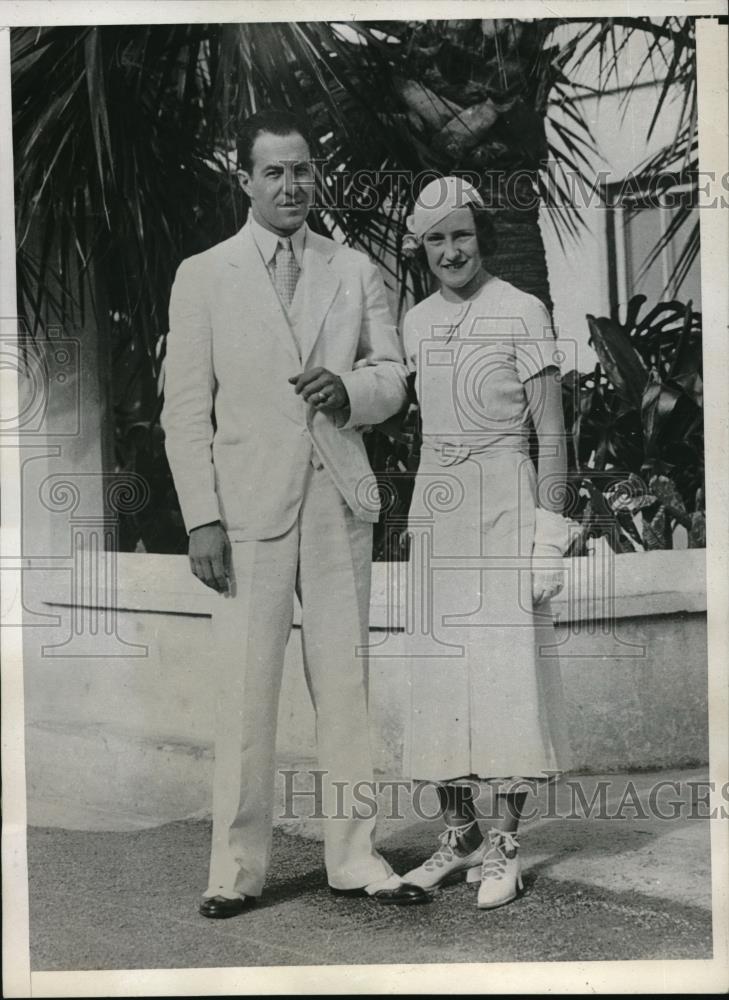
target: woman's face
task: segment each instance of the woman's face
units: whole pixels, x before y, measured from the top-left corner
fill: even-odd
[[[429,268],[444,286],[453,289],[463,289],[483,270],[474,217],[469,207],[463,207],[453,211],[424,234],[423,241]]]

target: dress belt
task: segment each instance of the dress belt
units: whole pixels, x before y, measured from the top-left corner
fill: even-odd
[[[439,463],[444,466],[458,464],[466,460],[472,455],[482,455],[489,452],[495,455],[514,453],[529,456],[528,441],[521,440],[513,443],[475,441],[471,444],[449,442],[445,441],[441,442],[424,439],[421,444],[422,448],[435,454]]]

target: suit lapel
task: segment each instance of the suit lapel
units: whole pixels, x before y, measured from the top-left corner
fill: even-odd
[[[316,234],[307,230],[304,254],[304,265],[299,281],[303,283],[301,304],[297,312],[296,328],[301,345],[302,364],[305,369],[315,346],[326,317],[340,284],[339,278],[330,266],[329,262],[335,250],[330,241],[322,239]]]
[[[239,322],[244,322],[248,316],[261,328],[264,338],[268,331],[280,338],[296,365],[300,365],[299,350],[289,319],[272,284],[270,276],[248,226],[244,226],[232,241],[227,260],[236,288],[235,299]]]

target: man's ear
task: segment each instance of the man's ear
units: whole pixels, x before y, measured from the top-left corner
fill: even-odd
[[[243,169],[239,169],[235,172],[242,190],[250,197],[250,190],[251,178],[249,172]]]

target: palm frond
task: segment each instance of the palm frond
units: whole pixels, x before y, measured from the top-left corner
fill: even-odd
[[[16,189],[19,288],[35,319],[45,312],[84,315],[98,306],[92,293],[93,274],[105,276],[107,305],[128,318],[155,378],[160,364],[156,346],[167,325],[167,297],[178,261],[235,232],[247,211],[230,169],[240,119],[266,104],[289,107],[309,116],[320,152],[338,179],[335,187],[322,182],[323,204],[312,224],[367,251],[383,265],[393,285],[421,294],[421,277],[401,260],[403,221],[415,193],[411,182],[393,188],[392,175],[415,179],[424,171],[527,172],[541,196],[562,246],[579,237],[582,220],[574,199],[575,183],[588,192],[594,187],[591,164],[599,154],[581,100],[621,82],[619,69],[632,38],[645,37],[642,67],[663,75],[650,122],[652,132],[671,106],[681,120],[670,142],[641,167],[641,173],[695,164],[697,146],[693,18],[637,18],[576,19],[571,38],[558,36],[564,20],[316,22],[24,28],[12,31],[13,104]],[[443,114],[463,138],[462,152],[452,155],[438,134]],[[498,109],[494,124],[478,131],[472,111],[489,100]],[[579,65],[594,53],[600,72],[594,86],[578,80]],[[696,229],[677,258],[684,274],[698,248]],[[371,204],[358,192],[356,179],[375,166]],[[407,84],[429,102],[431,113],[421,115],[406,101]]]

